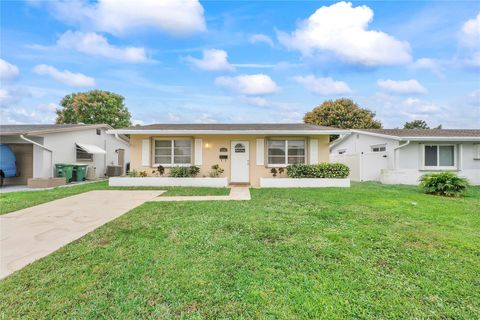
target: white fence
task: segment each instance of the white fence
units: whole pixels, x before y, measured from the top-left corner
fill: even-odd
[[[330,155],[330,162],[336,162],[346,164],[350,169],[349,178],[353,181],[380,181],[382,169],[388,169],[388,157],[386,152],[373,152],[372,153],[350,154],[334,154]]]

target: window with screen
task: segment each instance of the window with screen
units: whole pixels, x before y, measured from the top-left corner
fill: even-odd
[[[424,145],[424,166],[427,167],[451,167],[451,168],[455,167],[455,145]]]
[[[301,163],[305,163],[305,140],[268,140],[268,165],[273,166],[285,166],[289,164]]]
[[[80,161],[78,162],[85,161],[93,161],[93,154],[89,153],[82,149],[78,146],[76,146],[76,161]]]
[[[192,162],[192,140],[187,140],[174,139],[170,140],[154,140],[154,163],[157,165],[164,165],[168,166],[177,165],[190,165]]]

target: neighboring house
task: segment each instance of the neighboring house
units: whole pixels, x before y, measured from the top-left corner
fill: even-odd
[[[190,166],[194,165],[200,167],[200,176],[208,176],[211,166],[217,164],[225,171],[223,176],[228,178],[230,183],[242,183],[259,186],[260,177],[271,177],[270,169],[276,167],[285,167],[289,164],[298,163],[311,163],[328,162],[329,156],[329,136],[335,134],[344,134],[348,131],[337,129],[305,124],[155,124],[114,130],[109,130],[108,133],[125,134],[130,135],[131,164],[131,170],[146,171],[147,175],[152,175],[152,170],[160,165],[167,168],[177,166]]]
[[[472,184],[480,185],[480,130],[456,129],[363,129],[361,130],[351,130],[351,133],[332,143],[330,147],[330,160],[347,164],[351,170],[351,179],[357,181],[377,180],[387,184],[418,184],[419,177],[427,172],[450,171],[455,172],[459,175],[468,178]]]
[[[129,143],[127,138],[116,135],[106,133],[112,127],[103,124],[95,125],[71,124],[59,125],[54,124],[48,125],[33,124],[35,125],[0,125],[0,143],[9,145],[17,157],[17,170],[20,176],[13,178],[5,179],[5,184],[26,184],[29,178],[47,178],[52,177],[54,170],[54,165],[58,163],[80,163],[88,165],[87,177],[100,177],[105,175],[107,165],[122,165],[125,173],[125,166],[129,161]]]

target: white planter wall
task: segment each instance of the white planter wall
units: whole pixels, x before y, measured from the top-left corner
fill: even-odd
[[[131,187],[135,186],[148,187],[172,187],[176,186],[189,187],[227,187],[228,183],[227,178],[184,178],[162,177],[109,177],[109,186],[116,187],[124,186]]]
[[[332,179],[310,178],[260,178],[260,187],[271,188],[311,188],[334,187],[350,187],[350,179],[347,178],[343,179]]]

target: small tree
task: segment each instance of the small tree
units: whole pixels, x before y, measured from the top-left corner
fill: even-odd
[[[304,123],[335,127],[345,129],[363,129],[372,128],[374,129],[383,127],[380,121],[374,119],[375,113],[367,109],[362,108],[350,99],[342,98],[335,100],[328,100],[304,115]]]
[[[414,121],[406,122],[404,125],[404,129],[430,129],[430,128],[426,122],[427,121],[421,120],[412,120]],[[442,125],[440,125],[434,128],[435,129],[441,129],[442,127]]]
[[[127,127],[131,125],[131,115],[124,103],[124,97],[120,95],[111,92],[98,90],[92,90],[94,91],[75,93],[67,95],[60,102],[61,108],[56,110],[57,116],[56,123],[61,124],[79,123],[92,124],[107,124],[115,128]]]

